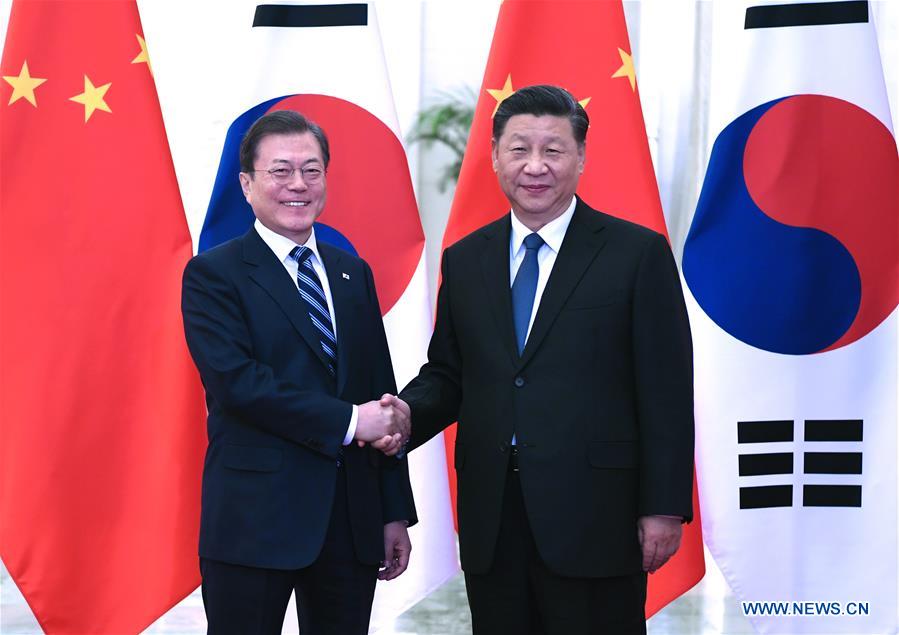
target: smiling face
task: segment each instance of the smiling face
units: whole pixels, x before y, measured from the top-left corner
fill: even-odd
[[[298,134],[275,134],[264,137],[258,144],[254,163],[255,173],[241,172],[239,176],[242,190],[256,217],[265,227],[300,244],[304,244],[310,235],[313,223],[323,211],[326,198],[326,177],[321,149],[318,142],[310,131]],[[295,170],[285,183],[279,183],[266,171],[280,169]]]
[[[500,138],[493,140],[492,149],[493,166],[501,188],[510,202],[514,213],[530,230],[535,231],[561,215],[567,208],[575,193],[580,176],[583,171],[585,146],[577,144],[569,118],[549,115],[536,116],[529,114],[520,114],[509,118]]]

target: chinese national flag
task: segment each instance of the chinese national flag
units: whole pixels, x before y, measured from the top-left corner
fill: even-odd
[[[191,246],[135,1],[14,0],[0,68],[0,363],[0,555],[45,632],[122,634],[139,632],[198,585],[197,548],[200,477],[205,444],[202,387],[186,350],[180,318],[180,277]]]
[[[588,204],[603,211],[666,233],[664,220],[646,136],[621,0],[505,0],[501,6],[470,136],[443,243],[445,247],[510,210],[493,171],[490,153],[492,116],[499,102],[521,87],[536,84],[554,84],[566,88],[585,107],[590,119],[585,168],[577,192]],[[681,547],[674,559],[650,577],[646,608],[648,617],[697,583],[705,573],[698,503],[694,486],[694,521],[685,527]],[[455,430],[446,432],[448,465],[452,465]]]

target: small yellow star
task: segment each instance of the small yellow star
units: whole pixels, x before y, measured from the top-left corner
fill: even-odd
[[[137,56],[131,61],[132,64],[141,63],[146,63],[152,76],[153,73],[152,67],[150,60],[146,43],[142,35],[136,34],[137,39],[141,50]]]
[[[111,82],[96,88],[86,74],[84,77],[84,92],[69,99],[85,106],[85,123],[89,120],[95,110],[101,110],[108,113],[112,112],[104,99],[106,93],[110,87]]]
[[[628,77],[632,90],[635,91],[636,79],[632,56],[619,47],[618,50],[622,63],[621,67],[619,67],[611,77],[613,78]]]
[[[585,110],[592,97],[588,97],[578,101],[578,102]]]
[[[502,89],[486,89],[489,94],[498,101],[491,115],[492,118],[495,114],[501,102],[510,96],[515,92],[512,86],[511,74],[509,74]]]
[[[13,87],[13,92],[7,105],[10,105],[22,98],[26,99],[30,103],[36,107],[35,89],[46,81],[46,79],[31,77],[26,60],[18,76],[3,76],[3,79]]]

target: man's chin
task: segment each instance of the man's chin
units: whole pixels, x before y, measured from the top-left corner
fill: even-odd
[[[527,218],[531,218],[536,220],[551,219],[555,216],[561,215],[555,213],[557,210],[552,201],[531,201],[530,204],[523,205],[518,207],[521,216]],[[561,211],[565,211],[563,207]]]

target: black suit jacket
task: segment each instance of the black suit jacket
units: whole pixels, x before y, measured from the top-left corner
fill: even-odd
[[[677,269],[665,237],[644,228],[595,211],[579,200],[553,268],[522,355],[518,357],[512,317],[509,252],[511,225],[508,215],[460,240],[444,252],[435,329],[425,366],[400,395],[412,406],[412,448],[424,442],[455,420],[459,420],[455,451],[462,564],[468,573],[485,573],[490,567],[499,526],[511,436],[517,434],[521,486],[530,523],[542,560],[559,575],[593,577],[632,574],[642,570],[636,526],[638,516],[657,514],[691,517],[693,454],[692,350],[689,327]]]
[[[317,335],[290,275],[253,228],[246,234],[191,259],[183,275],[182,309],[187,342],[206,389],[209,442],[203,476],[199,556],[240,565],[281,569],[299,569],[313,562],[319,553],[329,522],[337,474],[337,455],[349,424],[352,404],[369,401],[395,389],[395,382],[371,270],[363,260],[319,241],[318,245],[332,292],[338,339],[337,378],[330,377]],[[397,519],[416,520],[406,462],[387,458],[368,446],[361,449],[353,443],[345,448],[349,510],[357,559],[372,565],[384,558],[383,524]]]

